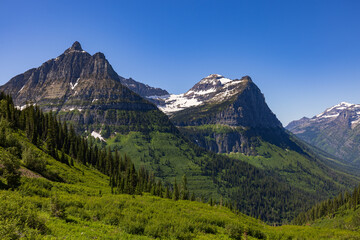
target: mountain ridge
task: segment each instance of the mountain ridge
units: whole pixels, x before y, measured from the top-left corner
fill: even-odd
[[[357,143],[360,138],[360,105],[344,102],[338,104],[326,109],[325,111],[311,118],[304,118],[290,122],[286,127],[286,128],[303,140],[343,160],[342,162],[359,165],[360,163],[360,149]]]

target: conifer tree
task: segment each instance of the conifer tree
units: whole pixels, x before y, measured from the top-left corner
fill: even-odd
[[[167,184],[165,192],[165,198],[171,199],[169,198],[171,198],[170,189],[169,191],[169,187]]]
[[[188,200],[189,198],[189,194],[187,186],[187,180],[186,175],[183,175],[182,180],[182,200]]]
[[[179,200],[179,191],[178,186],[176,180],[176,179],[175,177],[174,184],[173,195],[172,199],[176,201]]]

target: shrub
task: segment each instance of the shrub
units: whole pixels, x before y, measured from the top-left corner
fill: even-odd
[[[40,157],[39,156],[38,154],[31,149],[30,148],[26,148],[23,152],[22,157],[25,167],[26,167],[31,170],[32,170],[41,174],[45,171],[46,167],[46,161]]]
[[[57,217],[62,219],[66,218],[66,211],[65,213],[66,208],[64,203],[60,201],[58,197],[56,196],[51,198],[50,208],[52,216]]]
[[[226,228],[226,232],[228,233],[230,237],[237,240],[241,240],[244,231],[242,226],[238,224],[232,223],[231,224],[227,224],[225,228]]]
[[[4,239],[16,239],[21,238],[28,239],[32,239],[40,234],[44,234],[49,231],[45,224],[45,221],[38,216],[35,210],[34,206],[17,194],[15,196],[6,194],[0,195],[0,236]]]
[[[20,172],[18,171],[20,167],[20,163],[18,159],[9,154],[8,154],[1,156],[0,161],[1,159],[1,162],[4,166],[4,172],[3,174],[5,179],[6,179],[8,187],[12,189],[14,189],[20,186]]]

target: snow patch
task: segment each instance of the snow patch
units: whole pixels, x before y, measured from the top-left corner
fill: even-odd
[[[32,105],[33,104],[25,104],[27,105],[19,106],[15,106],[15,108],[19,110],[23,110],[28,107]]]
[[[167,100],[166,98],[166,103],[165,107],[159,107],[159,109],[166,113],[172,113],[189,107],[196,106],[202,104],[202,102],[195,98],[188,98],[183,95],[185,94],[174,95],[176,94],[171,94],[169,98]]]
[[[80,79],[79,77],[74,85],[71,81],[70,83],[71,89],[74,90],[74,89],[78,84]]]
[[[91,134],[91,136],[95,137],[93,138],[98,138],[102,141],[107,142],[105,140],[101,135],[101,134],[95,131],[94,130]]]
[[[227,87],[239,84],[240,83],[244,81],[242,80],[232,80],[224,85],[226,86],[224,87]]]
[[[319,118],[335,118],[339,116],[339,113],[335,113],[337,114],[328,115],[324,115]]]
[[[24,89],[25,85],[17,92],[19,93]]]
[[[353,128],[360,123],[360,117],[357,119],[352,121],[351,123],[351,127]]]
[[[188,91],[188,92],[184,94],[184,96],[188,96],[193,94],[196,95],[206,95],[217,91],[217,89],[215,88],[211,88],[207,90],[197,91],[192,91],[194,90]]]
[[[81,112],[82,111],[84,110],[80,108],[70,108],[69,111],[72,111],[77,110]]]
[[[222,85],[224,85],[230,82],[232,82],[232,80],[227,78],[220,78],[219,81],[220,81]]]

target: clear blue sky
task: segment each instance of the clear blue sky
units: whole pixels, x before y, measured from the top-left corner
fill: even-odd
[[[186,91],[202,78],[212,73],[218,73],[230,78],[239,78],[245,75],[250,75],[263,92],[270,107],[285,126],[289,121],[306,116],[310,117],[341,101],[360,103],[360,1],[340,0],[336,1],[324,0],[244,1],[178,0],[114,1],[33,1],[0,0],[0,85],[6,83],[10,78],[59,55],[77,39],[88,53],[103,52],[119,75],[132,78],[150,85],[163,88],[173,93],[181,93]]]

